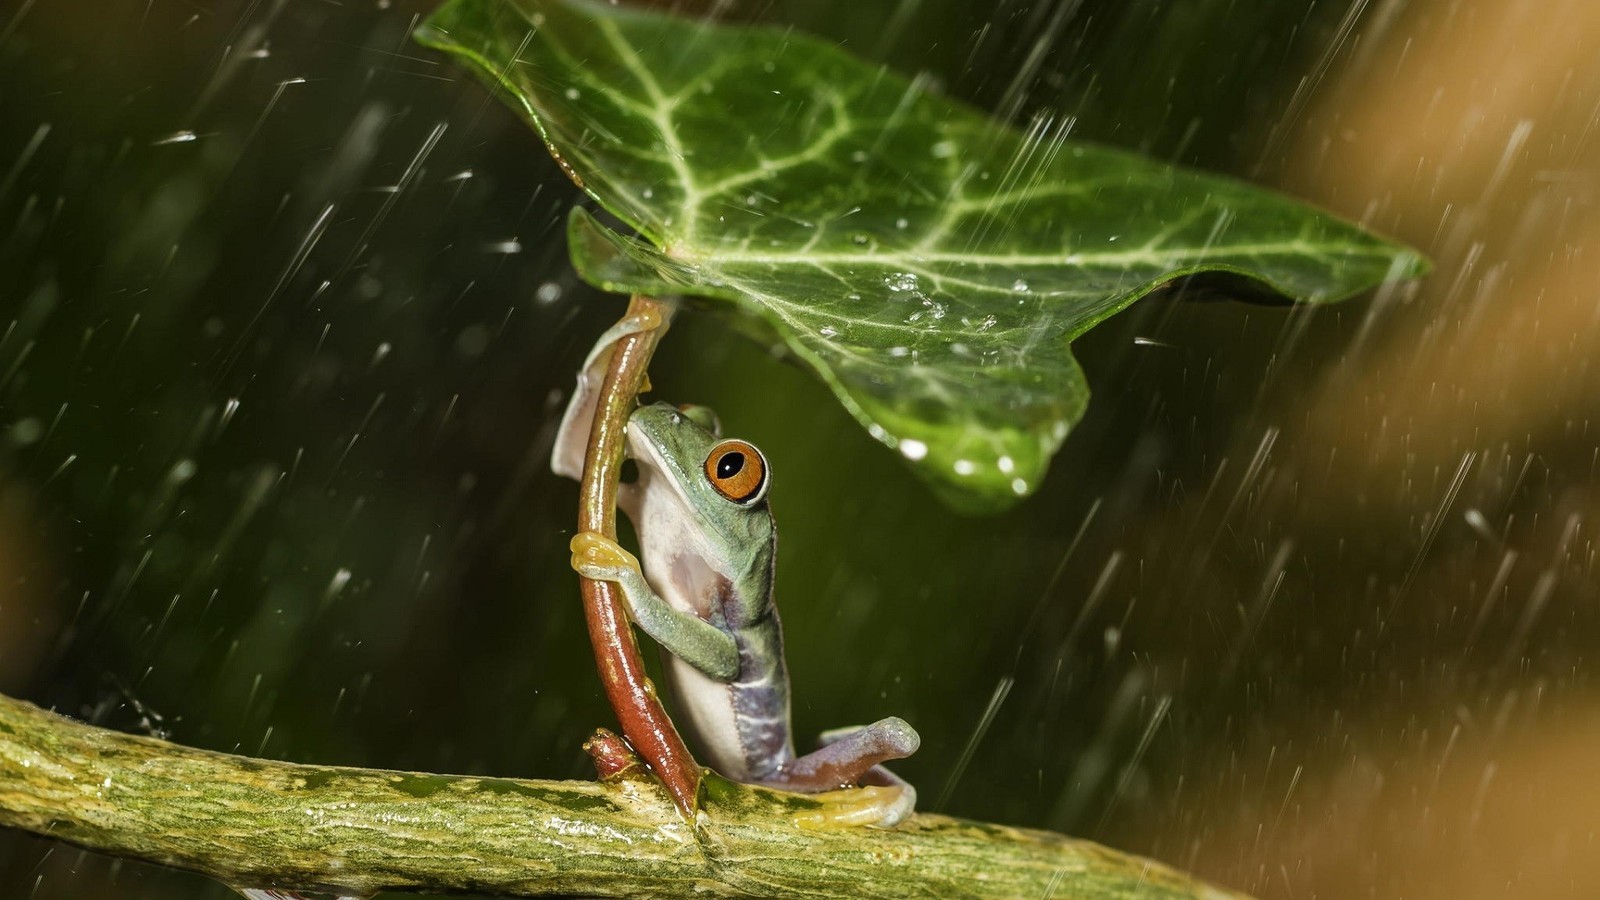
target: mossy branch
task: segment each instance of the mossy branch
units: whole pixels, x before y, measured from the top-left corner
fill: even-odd
[[[693,824],[684,821],[669,794],[652,778],[621,778],[611,783],[478,778],[292,764],[216,753],[87,726],[10,698],[0,697],[0,824],[63,840],[92,850],[194,871],[235,885],[367,894],[383,890],[464,891],[516,897],[558,894],[606,896],[889,897],[1222,898],[1231,896],[1152,862],[1058,835],[920,814],[895,830],[814,826],[805,822],[822,801],[738,785],[707,776],[704,808]]]

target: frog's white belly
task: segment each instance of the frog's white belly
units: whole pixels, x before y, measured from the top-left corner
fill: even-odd
[[[788,683],[780,623],[768,597],[737,596],[734,582],[738,574],[727,570],[728,551],[706,535],[700,514],[662,473],[672,468],[654,446],[630,429],[630,451],[639,463],[639,479],[619,492],[619,502],[636,526],[645,577],[659,597],[678,611],[704,619],[733,636],[739,651],[739,675],[731,682],[718,682],[667,651],[662,654],[666,681],[675,698],[674,718],[699,758],[727,778],[757,782],[794,757],[790,731]],[[770,532],[763,548],[746,548],[755,567],[758,559],[767,559],[768,579],[759,587],[763,593],[770,591]]]
[[[786,670],[780,657],[775,667],[767,661],[752,659],[748,648],[741,647],[741,677],[730,684],[716,681],[676,657],[663,653],[665,675],[677,702],[677,718],[703,762],[726,777],[739,781],[759,781],[794,757],[790,728],[790,713]]]

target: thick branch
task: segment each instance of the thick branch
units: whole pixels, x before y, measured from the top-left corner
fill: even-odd
[[[896,830],[806,826],[802,821],[821,805],[817,798],[755,789],[708,778],[703,811],[692,825],[681,819],[671,798],[653,779],[621,779],[613,783],[522,781],[299,765],[207,752],[83,725],[0,696],[0,824],[53,837],[97,851],[191,870],[237,885],[366,894],[380,890],[465,891],[507,896],[566,894],[605,896],[897,897],[1220,898],[1234,896],[1188,879],[1158,864],[1057,835],[919,814]]]
[[[692,817],[700,782],[700,770],[669,717],[647,675],[637,642],[614,584],[582,579],[585,618],[602,683],[625,736],[666,786],[685,815]],[[624,429],[646,378],[646,368],[673,309],[669,304],[640,294],[631,300],[627,315],[655,321],[656,325],[622,339],[616,344],[604,380],[590,433],[580,490],[579,529],[616,538],[615,502],[625,447]]]

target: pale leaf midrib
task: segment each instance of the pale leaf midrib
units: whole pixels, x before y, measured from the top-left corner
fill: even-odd
[[[1140,265],[1166,267],[1217,257],[1313,256],[1325,258],[1356,256],[1386,257],[1394,255],[1392,249],[1348,244],[1318,244],[1297,240],[1244,244],[1229,244],[1156,250],[1091,251],[1069,250],[1047,253],[998,254],[950,251],[902,252],[862,252],[840,251],[795,253],[706,250],[697,254],[694,248],[675,243],[673,252],[685,261],[713,268],[728,264],[786,266],[855,264],[886,267],[934,264],[989,266],[999,268],[1054,267],[1084,265],[1133,267]]]

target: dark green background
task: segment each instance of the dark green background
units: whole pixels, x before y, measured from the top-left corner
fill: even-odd
[[[0,588],[0,628],[27,638],[4,672],[9,692],[115,728],[159,727],[182,743],[284,759],[495,775],[589,777],[579,742],[611,717],[597,689],[567,554],[577,490],[545,469],[559,402],[586,350],[622,303],[577,283],[566,261],[562,223],[577,194],[521,122],[463,72],[408,40],[427,3],[127,0],[37,3],[0,12],[0,533],[15,560]],[[652,372],[659,398],[714,405],[729,430],[764,447],[776,473],[772,498],[783,537],[779,575],[799,735],[898,713],[922,731],[923,751],[897,768],[921,787],[924,809],[1067,830],[1267,893],[1275,880],[1209,845],[1245,805],[1282,820],[1300,763],[1390,728],[1448,729],[1450,704],[1490,705],[1492,693],[1549,675],[1561,686],[1595,614],[1573,611],[1550,625],[1546,654],[1508,671],[1464,653],[1454,598],[1411,595],[1432,487],[1373,522],[1299,525],[1294,504],[1261,505],[1236,454],[1275,427],[1273,397],[1329,367],[1356,330],[1364,303],[1317,312],[1156,298],[1137,305],[1077,345],[1097,398],[1037,496],[998,519],[953,516],[808,377],[695,313],[675,325]],[[1038,111],[1076,118],[1075,134],[1246,177],[1277,164],[1273,130],[1335,36],[1343,10],[1308,2],[793,2],[740,6],[737,14],[813,30],[906,71],[929,69],[951,93],[1024,122]],[[225,897],[200,879],[0,834],[0,896]],[[1475,560],[1474,535],[1459,527],[1435,534],[1427,551]],[[1518,496],[1537,512],[1559,491],[1547,475]],[[1280,570],[1285,580],[1266,615],[1251,613]],[[1589,443],[1565,447],[1580,481]]]

